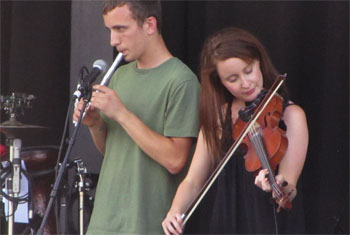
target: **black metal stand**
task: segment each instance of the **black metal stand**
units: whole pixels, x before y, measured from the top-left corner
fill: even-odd
[[[60,190],[60,196],[58,202],[59,200],[58,206],[59,204],[59,222],[58,231],[56,231],[60,234],[69,234],[68,227],[67,214],[68,216],[68,206],[67,208],[68,203],[67,196],[69,192],[68,191],[68,183],[66,177],[65,177],[63,181],[63,183]]]
[[[86,99],[84,96],[84,102],[81,113],[76,126],[72,135],[72,136],[69,141],[69,145],[66,152],[63,162],[62,162],[57,175],[56,180],[50,195],[50,199],[47,207],[41,224],[39,229],[38,229],[37,235],[42,235],[44,231],[44,228],[47,222],[49,214],[52,208],[55,199],[57,195],[57,192],[63,177],[64,173],[65,173],[68,161],[72,148],[75,142],[79,127],[80,127],[84,112],[91,98],[91,91],[87,92],[86,93]]]
[[[6,187],[9,193],[5,197],[8,201],[8,216],[7,214],[8,222],[8,234],[10,235],[14,234],[14,221],[16,208],[18,204],[21,200],[28,200],[25,198],[21,198],[20,194],[21,184],[21,164],[20,153],[22,142],[19,138],[11,138],[7,139],[10,149],[9,161],[10,165],[8,169],[9,169],[9,173],[6,177]],[[2,172],[1,175],[2,178]]]

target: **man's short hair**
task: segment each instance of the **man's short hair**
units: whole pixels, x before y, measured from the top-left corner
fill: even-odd
[[[120,7],[126,4],[128,4],[130,10],[134,19],[138,22],[139,26],[143,26],[142,25],[146,19],[147,18],[152,16],[156,18],[157,22],[157,28],[159,33],[161,33],[162,19],[162,13],[160,0],[103,0],[103,6],[102,10],[104,15],[108,13],[110,11],[117,7]]]

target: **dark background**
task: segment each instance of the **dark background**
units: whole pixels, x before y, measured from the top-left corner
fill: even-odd
[[[197,72],[200,49],[205,38],[211,33],[226,26],[234,26],[246,29],[257,36],[266,47],[275,65],[280,72],[288,74],[286,82],[290,91],[292,100],[304,108],[308,121],[310,136],[309,149],[302,176],[306,226],[307,232],[316,234],[349,233],[349,76],[349,1],[163,1],[163,35],[170,51]],[[50,128],[39,131],[30,131],[23,137],[23,146],[59,145],[71,94],[70,82],[78,80],[71,76],[72,44],[72,3],[68,1],[1,1],[1,73],[0,90],[3,97],[15,92],[33,94],[38,97],[33,103],[33,108],[26,110],[25,115],[18,119],[24,123],[42,125]],[[100,161],[90,161],[91,168],[99,166]],[[0,122],[6,121],[8,117],[1,111]],[[87,146],[80,145],[77,152]]]

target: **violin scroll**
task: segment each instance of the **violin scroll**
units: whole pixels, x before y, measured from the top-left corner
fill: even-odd
[[[256,99],[252,102],[247,102],[246,104],[246,108],[241,110],[239,110],[239,116],[244,122],[248,122],[250,119],[253,113],[253,112],[260,103],[267,93],[267,90],[262,90],[258,95]]]

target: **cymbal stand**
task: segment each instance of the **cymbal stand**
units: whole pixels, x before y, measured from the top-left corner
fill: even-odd
[[[31,101],[36,98],[34,95],[28,95],[20,93],[17,93],[13,92],[11,96],[0,96],[0,109],[4,109],[4,110],[10,117],[11,118],[7,121],[3,123],[8,124],[19,124],[21,123],[16,120],[16,118],[19,114],[23,115],[24,113],[24,109],[27,108],[31,108]]]
[[[85,176],[87,173],[87,169],[82,159],[77,159],[73,161],[76,165],[77,167],[77,174],[79,178],[78,186],[79,196],[79,227],[80,235],[83,235],[84,233],[84,203],[85,183]]]
[[[8,200],[8,234],[11,235],[13,234],[14,224],[14,205],[13,198],[17,198],[19,196],[20,190],[20,186],[21,164],[21,157],[20,159],[21,143],[22,143],[20,139],[9,139],[9,149],[10,154],[9,159],[12,164],[12,173],[8,179],[7,177],[7,183],[8,195],[10,196],[10,200]]]
[[[55,199],[57,195],[57,192],[61,182],[66,169],[69,157],[75,141],[83,116],[83,114],[91,98],[91,90],[89,90],[84,98],[84,101],[80,116],[78,120],[77,124],[74,129],[72,136],[69,141],[69,144],[67,149],[63,160],[57,174],[56,180],[54,184],[50,194],[50,198],[43,218],[40,226],[37,232],[37,235],[42,235],[44,231],[44,227],[46,223],[51,209],[53,205]]]

